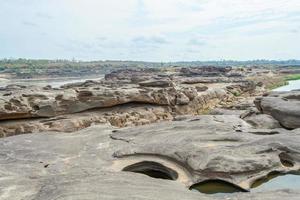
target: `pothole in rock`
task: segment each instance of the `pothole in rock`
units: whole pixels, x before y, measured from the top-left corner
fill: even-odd
[[[178,173],[172,169],[169,168],[159,163],[155,162],[148,161],[144,161],[142,162],[136,163],[128,166],[123,169],[122,171],[125,171],[137,173],[144,174],[153,178],[163,179],[172,180],[176,180],[178,177]]]
[[[264,130],[256,129],[258,130],[253,130],[249,131],[249,133],[257,135],[267,135],[265,136],[269,135],[273,135],[280,134],[280,132],[275,130]]]
[[[208,180],[192,185],[190,188],[190,190],[194,190],[198,191],[202,193],[209,194],[216,194],[229,193],[244,192],[248,192],[238,186],[228,182],[221,180]]]
[[[284,174],[276,173],[272,173],[270,174],[266,177],[257,181],[252,184],[251,189],[252,187],[251,191],[256,192],[270,191],[275,190],[286,189],[290,189],[299,190],[300,188],[300,173],[298,172],[294,173]]]
[[[294,162],[291,156],[284,152],[283,152],[279,154],[279,157],[281,162],[283,166],[288,167],[292,167],[294,166]]]

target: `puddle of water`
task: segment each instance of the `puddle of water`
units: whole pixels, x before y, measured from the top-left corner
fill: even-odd
[[[214,180],[208,180],[210,181],[205,181],[194,185],[190,187],[191,190],[195,190],[206,194],[215,194],[230,193],[241,192],[245,192],[240,188],[230,183],[224,182],[226,181]]]
[[[275,173],[270,175],[267,178],[257,181],[252,185],[252,187],[251,191],[258,192],[274,190],[285,189],[290,189],[299,190],[300,188],[300,174],[288,174],[284,175],[280,174],[277,173],[276,175]]]

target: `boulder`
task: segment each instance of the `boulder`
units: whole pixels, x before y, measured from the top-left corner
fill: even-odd
[[[291,129],[300,128],[300,92],[298,91],[294,91],[290,92],[273,92],[264,96],[256,98],[254,102],[258,110],[262,113],[270,115],[275,119],[279,121],[280,124],[286,128]]]
[[[257,115],[253,115],[243,118],[245,121],[257,128],[263,128],[270,129],[281,128],[281,127],[278,121],[274,119],[271,115],[263,114],[259,114]]]

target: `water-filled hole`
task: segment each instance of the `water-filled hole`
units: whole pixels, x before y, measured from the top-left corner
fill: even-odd
[[[151,177],[155,178],[172,180],[176,180],[178,177],[178,173],[175,171],[159,163],[150,161],[145,161],[137,163],[136,163],[132,165],[128,166],[123,169],[123,171],[129,171],[131,172],[144,174]]]
[[[243,189],[238,186],[228,182],[221,180],[208,180],[192,185],[190,188],[190,190],[196,190],[202,193],[209,194],[226,193],[245,192],[247,191]]]
[[[294,162],[291,156],[284,152],[283,152],[279,154],[279,157],[282,164],[283,165],[286,167],[292,167],[294,166]]]

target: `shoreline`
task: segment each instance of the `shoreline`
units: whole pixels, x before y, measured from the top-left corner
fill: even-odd
[[[300,88],[300,79],[296,79],[298,80],[291,80],[286,82],[288,83],[284,85],[276,88],[271,91],[286,91],[299,90]]]

